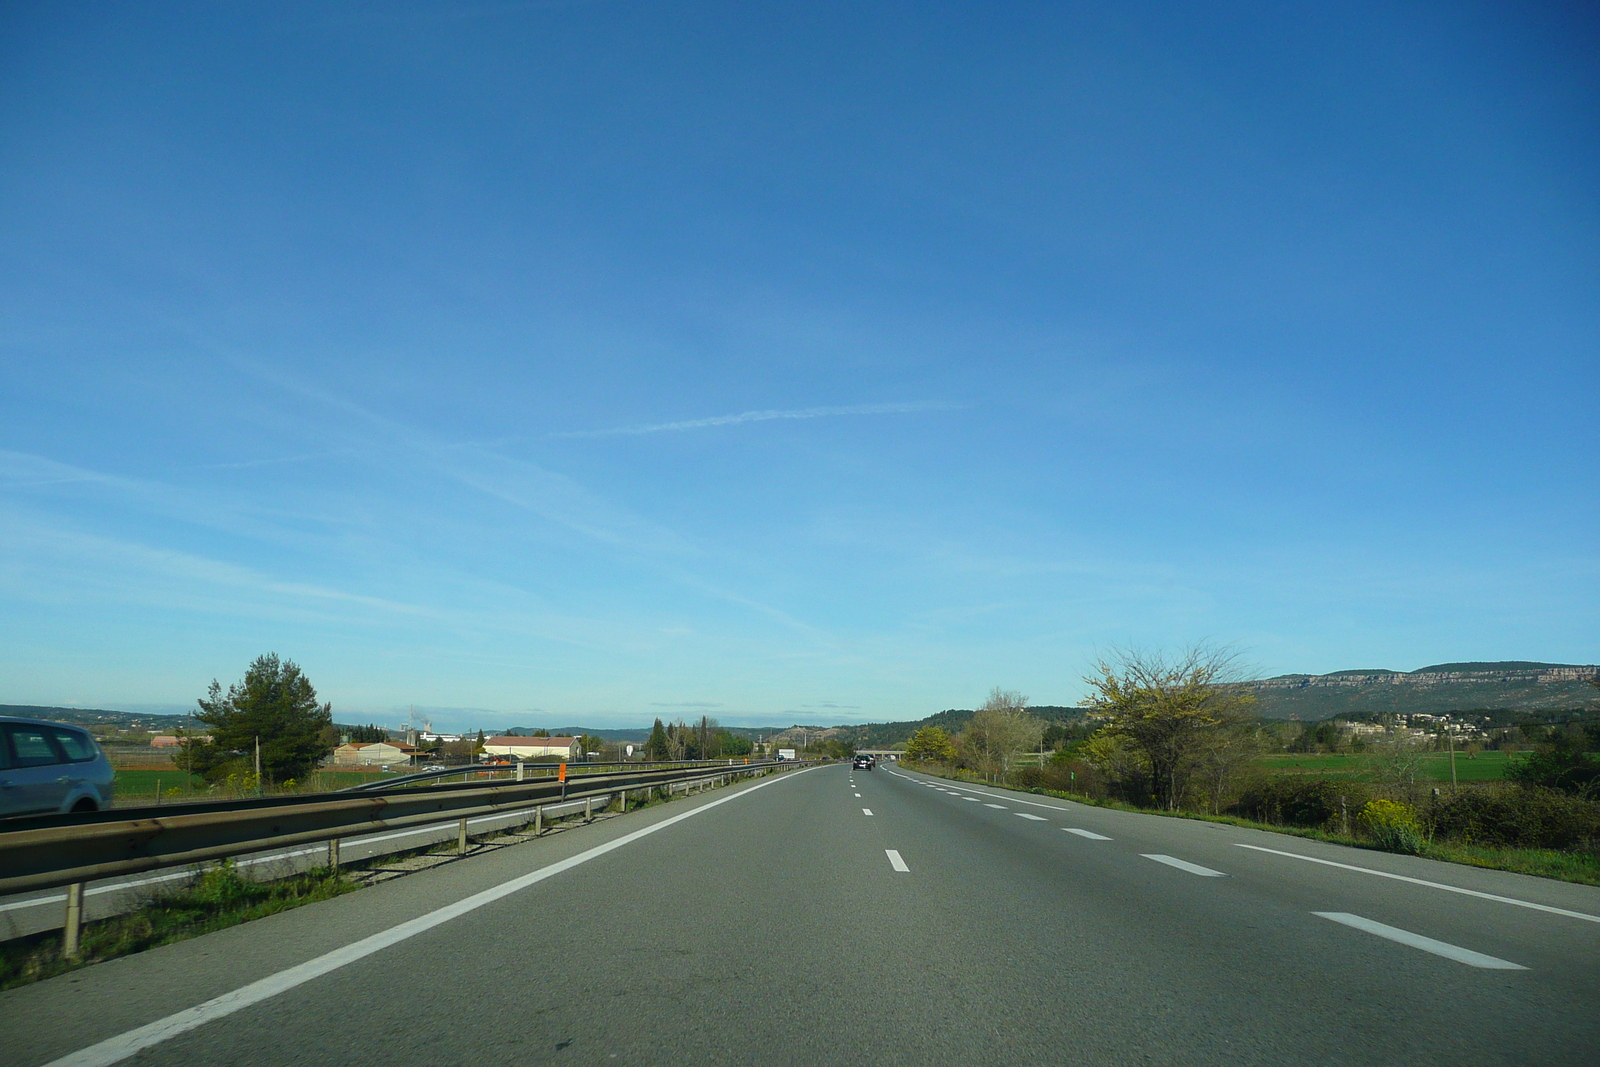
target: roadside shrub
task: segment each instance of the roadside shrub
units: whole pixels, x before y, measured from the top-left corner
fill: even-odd
[[[1095,769],[1076,759],[1065,758],[1059,753],[1050,758],[1044,767],[1028,766],[1017,768],[1011,774],[1010,783],[1022,789],[1044,789],[1059,792],[1074,792],[1078,794],[1103,798],[1108,794],[1103,778]]]
[[[1471,844],[1563,850],[1600,850],[1600,804],[1556,789],[1529,786],[1517,788],[1476,788],[1437,798],[1426,812],[1427,822],[1435,835]]]
[[[1358,817],[1358,823],[1379,847],[1389,851],[1411,854],[1420,853],[1423,842],[1422,830],[1414,810],[1406,805],[1383,799],[1376,799],[1366,804]]]
[[[1345,823],[1368,804],[1371,794],[1365,784],[1347,779],[1296,775],[1279,775],[1258,782],[1246,788],[1230,810],[1234,813],[1257,821],[1308,828],[1347,829]]]

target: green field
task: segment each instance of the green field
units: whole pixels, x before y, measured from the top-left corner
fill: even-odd
[[[1261,757],[1259,763],[1263,769],[1274,772],[1331,775],[1345,774],[1367,777],[1373,776],[1379,757],[1368,754],[1275,754]],[[1457,781],[1494,781],[1502,779],[1509,760],[1520,756],[1497,751],[1484,751],[1474,759],[1457,752],[1455,763]],[[1450,757],[1448,753],[1433,753],[1423,758],[1422,774],[1432,779],[1447,782],[1451,780]]]
[[[115,772],[114,796],[119,803],[138,796],[149,800],[154,798],[158,783],[163,794],[174,788],[189,792],[204,792],[205,786],[200,776],[192,776],[193,788],[185,789],[186,776],[180,769],[129,769],[117,768]]]
[[[123,806],[133,803],[150,803],[154,801],[158,785],[165,799],[183,799],[208,795],[208,784],[198,774],[186,783],[187,775],[180,769],[115,768],[115,804]],[[382,775],[369,772],[326,771],[317,773],[301,788],[289,792],[320,792],[331,791],[376,780]],[[175,788],[180,791],[176,796],[171,792]],[[279,794],[285,790],[272,790]]]

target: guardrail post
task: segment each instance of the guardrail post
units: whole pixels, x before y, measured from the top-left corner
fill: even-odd
[[[593,797],[585,797],[585,822],[591,822],[593,818],[593,812],[592,807]]]
[[[327,866],[332,870],[337,870],[340,865],[340,842],[338,838],[329,839],[328,845]]]
[[[520,782],[524,780],[525,776],[525,762],[519,759],[516,764],[516,769],[515,780]]]
[[[535,806],[534,829],[534,836],[542,836],[542,814],[543,806]]]
[[[80,955],[80,940],[84,884],[80,882],[70,884],[67,889],[63,952],[64,957],[76,960]]]
[[[463,854],[467,852],[468,848],[468,819],[462,818],[459,823],[459,832],[458,851]]]
[[[625,814],[627,810],[628,796],[628,792],[626,788],[622,788],[619,792],[620,811]]]

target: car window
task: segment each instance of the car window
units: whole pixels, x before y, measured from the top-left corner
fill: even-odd
[[[57,728],[51,731],[55,739],[69,762],[80,762],[93,760],[96,754],[92,743],[87,735],[74,731]]]
[[[55,747],[51,742],[50,731],[43,727],[15,724],[7,728],[11,743],[12,766],[18,768],[47,765],[62,762]]]

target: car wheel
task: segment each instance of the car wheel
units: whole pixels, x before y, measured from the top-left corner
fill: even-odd
[[[74,813],[94,812],[98,810],[98,805],[91,799],[87,798],[83,798],[74,804],[71,810]]]

